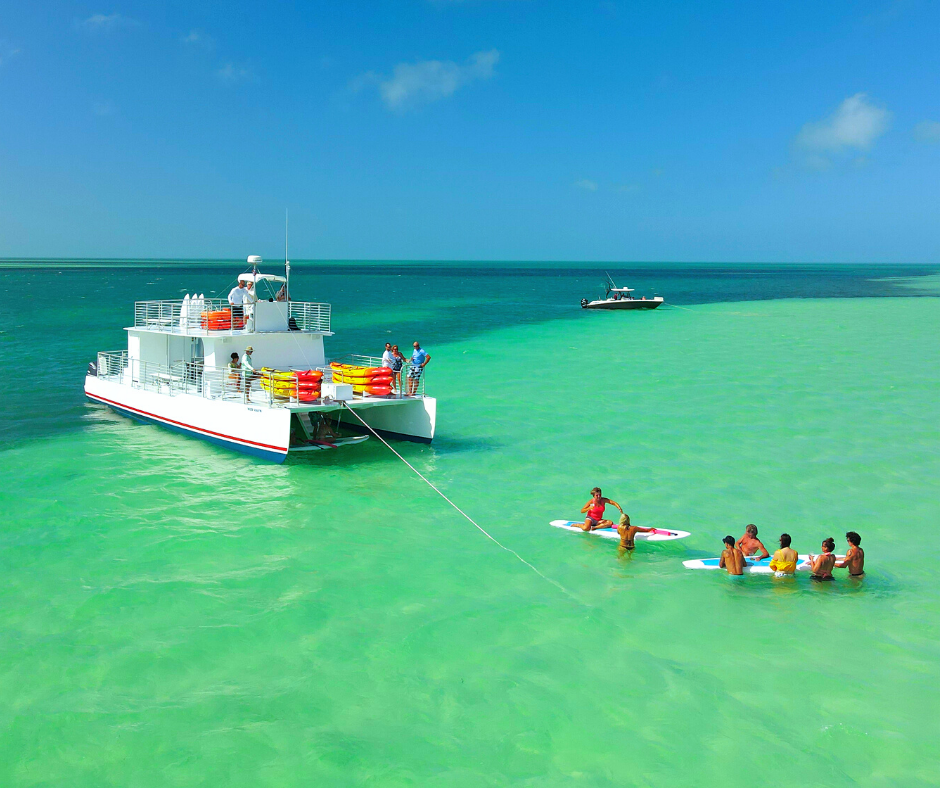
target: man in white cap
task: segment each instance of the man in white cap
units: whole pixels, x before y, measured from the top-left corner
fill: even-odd
[[[246,286],[247,283],[245,279],[239,278],[238,285],[230,291],[228,298],[232,311],[232,318],[233,324],[236,319],[241,319],[244,313],[243,304],[252,300],[251,295]]]
[[[246,384],[246,390],[250,388],[252,380],[259,376],[255,369],[252,358],[253,346],[247,346],[241,361],[241,368]]]

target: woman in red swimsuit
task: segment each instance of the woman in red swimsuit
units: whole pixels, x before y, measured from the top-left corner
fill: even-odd
[[[596,487],[591,491],[592,497],[581,509],[581,513],[586,514],[586,518],[585,523],[581,526],[584,531],[596,530],[602,528],[606,528],[613,527],[614,523],[611,521],[603,518],[606,505],[609,504],[615,506],[623,514],[621,506],[616,502],[602,496],[602,492],[600,488]]]

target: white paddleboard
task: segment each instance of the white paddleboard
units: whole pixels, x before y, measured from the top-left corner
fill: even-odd
[[[615,539],[619,541],[620,537],[616,527],[594,530],[586,532],[581,528],[583,521],[575,521],[555,520],[550,522],[552,526],[580,533],[588,533],[610,539]],[[657,541],[668,541],[688,537],[691,533],[684,531],[658,528],[651,532],[637,532],[634,540]]]
[[[752,557],[746,557],[745,573],[756,574],[774,574],[769,565],[772,559],[768,557],[759,561]],[[714,558],[684,560],[683,565],[688,569],[719,569],[720,558]],[[808,554],[798,554],[797,571],[810,571],[811,567]],[[836,555],[837,561],[843,561],[845,557]]]

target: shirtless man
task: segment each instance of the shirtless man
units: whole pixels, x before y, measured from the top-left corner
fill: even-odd
[[[775,552],[769,566],[774,572],[776,577],[791,577],[794,575],[799,558],[798,554],[791,546],[791,536],[786,533],[780,535],[779,541],[780,545],[780,549]]]
[[[743,575],[743,570],[746,565],[746,560],[744,554],[741,549],[736,546],[734,538],[731,535],[724,537],[723,542],[726,546],[721,555],[719,567],[726,569],[729,575],[739,576]]]
[[[815,556],[810,553],[809,558],[812,569],[811,579],[821,581],[829,581],[833,580],[832,571],[836,558],[832,553],[835,547],[835,541],[830,537],[822,542],[822,554]]]
[[[769,557],[769,553],[761,541],[757,538],[758,530],[754,524],[747,525],[745,534],[737,541],[736,546],[743,552],[745,556],[752,556],[760,549],[761,555],[755,559],[759,561]]]
[[[584,523],[581,527],[584,532],[599,529],[613,527],[614,523],[610,520],[603,518],[605,508],[608,504],[616,507],[623,514],[621,506],[616,502],[603,496],[600,487],[596,487],[591,491],[592,497],[581,509],[581,514],[586,514],[586,518]]]
[[[625,550],[632,551],[635,546],[635,533],[647,533],[655,531],[655,528],[649,528],[631,525],[629,515],[625,514],[621,514],[620,523],[617,530],[620,537],[620,548]]]
[[[835,563],[835,567],[842,568],[848,568],[850,577],[861,577],[864,573],[864,552],[860,546],[861,537],[857,532],[851,531],[846,533],[846,537],[847,541],[850,546],[843,561]]]

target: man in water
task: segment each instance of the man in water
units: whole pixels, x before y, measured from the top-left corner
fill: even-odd
[[[635,533],[646,533],[654,532],[656,528],[649,528],[631,525],[629,515],[622,513],[620,519],[619,525],[617,530],[620,537],[620,548],[625,550],[632,551],[635,546]]]
[[[864,552],[860,546],[861,537],[857,532],[851,531],[846,533],[846,537],[847,541],[850,546],[844,560],[840,562],[837,561],[834,566],[840,568],[848,568],[850,577],[861,577],[864,573]]]
[[[725,568],[729,575],[739,576],[743,575],[743,570],[746,565],[746,560],[744,554],[740,548],[736,546],[734,538],[729,535],[722,540],[726,546],[721,555],[719,563],[719,568]]]
[[[831,536],[822,542],[822,554],[815,556],[809,554],[809,560],[811,564],[813,573],[811,579],[819,581],[829,581],[833,580],[832,571],[836,558],[832,553],[835,547],[835,543]]]
[[[754,524],[748,524],[744,535],[737,541],[736,546],[743,552],[745,556],[753,556],[759,549],[761,554],[756,560],[762,560],[769,557],[769,553],[761,541],[757,538],[758,530]]]
[[[624,514],[620,505],[616,502],[610,499],[603,497],[600,487],[596,487],[591,490],[592,497],[581,509],[581,514],[586,514],[585,523],[581,526],[583,531],[588,531],[606,528],[613,527],[613,522],[603,518],[606,505],[610,505],[614,506]]]
[[[776,577],[782,577],[793,576],[796,570],[796,566],[799,560],[797,552],[791,548],[791,536],[786,533],[782,533],[779,540],[780,549],[775,552],[769,566],[774,572]]]

